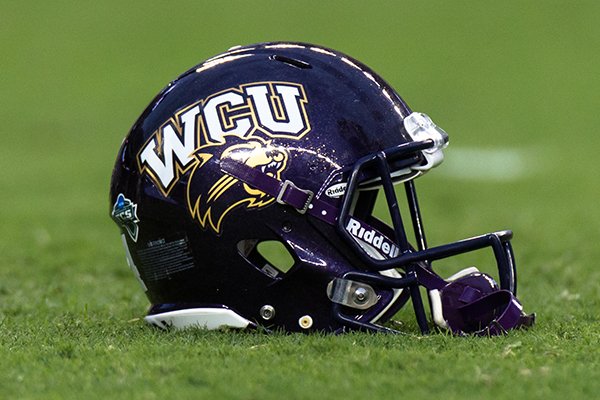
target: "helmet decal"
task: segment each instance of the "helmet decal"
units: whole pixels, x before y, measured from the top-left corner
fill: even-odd
[[[199,149],[205,146],[227,144],[225,137],[230,135],[249,140],[256,138],[275,138],[300,139],[310,131],[310,125],[306,111],[307,98],[302,85],[288,82],[255,82],[242,85],[216,93],[185,108],[172,117],[150,136],[137,155],[138,169],[151,179],[164,196],[168,195],[181,176],[195,165],[200,160],[192,155]]]
[[[225,137],[225,144],[202,146],[194,156],[197,161],[188,181],[187,188],[187,199],[188,209],[193,218],[198,221],[203,228],[210,227],[213,231],[220,233],[221,223],[228,212],[237,207],[245,204],[247,208],[260,208],[272,203],[275,199],[229,175],[223,175],[215,182],[207,182],[207,177],[219,175],[206,173],[205,169],[209,169],[207,162],[219,149],[223,149],[219,159],[232,159],[254,168],[258,168],[264,173],[280,180],[281,174],[287,166],[289,157],[286,149],[258,137],[236,144],[230,142],[240,141],[237,137],[229,135]],[[211,153],[206,153],[207,149],[215,147],[218,149],[211,149]],[[226,194],[229,201],[221,201]]]
[[[228,175],[223,175],[212,166],[207,167],[208,161],[231,158],[253,167],[259,168],[265,173],[279,179],[288,162],[288,153],[283,147],[274,145],[271,139],[280,138],[298,140],[311,130],[306,111],[307,99],[303,85],[287,82],[255,82],[218,92],[184,108],[173,116],[149,137],[137,155],[138,167],[141,173],[149,177],[164,196],[168,195],[184,173],[192,171],[187,182],[187,203],[190,214],[204,228],[209,228],[220,234],[222,220],[229,211],[243,204],[248,208],[260,208],[273,202],[274,198],[243,183]],[[210,177],[219,177],[216,181],[209,183]],[[228,200],[223,202],[225,193]]]
[[[137,205],[120,193],[117,197],[112,210],[111,215],[113,219],[117,224],[125,229],[133,241],[137,242],[139,228],[138,225],[139,219],[137,215]]]

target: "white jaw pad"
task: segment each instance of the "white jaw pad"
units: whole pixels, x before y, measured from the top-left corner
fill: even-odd
[[[226,328],[246,328],[251,322],[233,311],[229,309],[217,308],[195,308],[191,309],[185,309],[150,315],[147,316],[143,319],[149,324],[154,325],[162,329],[172,328],[176,329],[195,328],[211,330]]]

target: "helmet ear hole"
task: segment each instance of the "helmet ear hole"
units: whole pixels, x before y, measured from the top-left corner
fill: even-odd
[[[291,270],[295,263],[294,259],[290,252],[283,243],[277,240],[267,240],[263,241],[255,240],[244,240],[238,243],[238,249],[241,255],[257,269],[272,278],[276,278],[281,276]]]
[[[291,269],[295,262],[293,258],[283,243],[275,240],[271,240],[260,242],[257,246],[257,251],[270,265],[276,268],[283,273],[287,273]]]

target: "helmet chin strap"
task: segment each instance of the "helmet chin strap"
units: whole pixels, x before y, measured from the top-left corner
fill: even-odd
[[[331,225],[337,224],[338,208],[315,197],[312,191],[299,188],[293,182],[288,180],[282,181],[264,173],[258,169],[245,164],[236,160],[229,158],[224,158],[219,161],[221,170],[226,173],[255,188],[275,198],[277,203],[294,207],[300,214],[308,214]],[[405,143],[394,148],[394,152],[398,154],[404,153],[410,154],[432,148],[437,149],[437,141],[428,136],[422,141],[417,141]],[[440,148],[445,145],[447,138],[440,133]],[[440,149],[435,151],[441,153]]]
[[[521,304],[509,290],[501,290],[490,276],[471,269],[464,270],[446,281],[420,263],[415,261],[416,280],[429,291],[432,304],[432,311],[435,324],[456,334],[495,335],[506,333],[510,329],[533,326],[535,314],[528,315],[523,312]],[[278,203],[294,207],[300,214],[307,214],[331,225],[337,224],[338,208],[314,196],[314,192],[300,188],[290,181],[281,181],[243,163],[230,159],[224,159],[219,162],[222,171],[259,190],[275,198]],[[394,259],[398,254],[398,250],[393,241],[367,224],[352,217],[350,222],[357,231],[373,232],[369,246],[373,247],[387,259]],[[405,288],[412,284],[407,277],[386,276],[377,279],[380,286],[395,290]],[[336,299],[343,299],[348,297],[346,293],[335,293],[336,288],[352,287],[352,281],[360,286],[361,280],[353,281],[349,278],[335,278],[345,280],[345,284],[332,285],[330,297],[335,304]],[[356,324],[358,329],[383,330],[373,323],[354,322],[339,311],[339,317],[347,323]],[[350,228],[349,232],[358,242],[365,242],[365,238],[355,235]],[[349,305],[339,300],[340,304]]]
[[[338,208],[315,197],[312,191],[299,188],[292,182],[288,180],[281,181],[257,169],[235,160],[228,158],[220,160],[220,167],[222,171],[255,188],[275,198],[277,203],[294,207],[300,214],[307,214],[323,221],[331,225],[336,223]]]

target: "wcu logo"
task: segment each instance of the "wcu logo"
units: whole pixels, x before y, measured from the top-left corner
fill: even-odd
[[[144,144],[137,156],[139,171],[150,176],[162,193],[167,196],[181,175],[197,163],[194,153],[203,148],[226,144],[226,139],[232,135],[239,138],[282,138],[299,139],[311,130],[306,111],[307,98],[302,85],[288,82],[256,82],[243,85],[214,94],[187,107],[173,116],[154,132]]]

